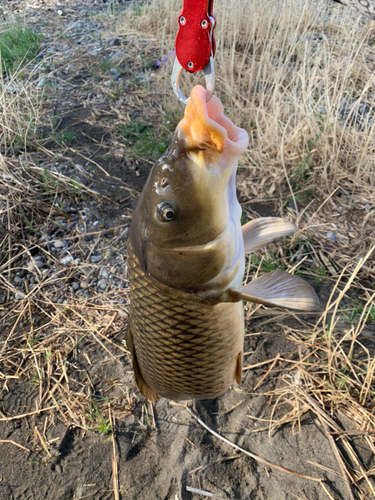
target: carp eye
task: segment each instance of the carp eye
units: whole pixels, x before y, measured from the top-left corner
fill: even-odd
[[[175,211],[171,205],[167,202],[161,202],[157,207],[157,212],[159,216],[162,221],[167,222],[171,221],[173,219],[175,215]]]

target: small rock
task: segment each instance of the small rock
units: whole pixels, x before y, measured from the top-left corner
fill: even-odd
[[[29,291],[30,291],[34,290],[37,286],[37,284],[35,283],[31,283],[29,286]]]
[[[102,268],[100,271],[99,275],[103,277],[103,278],[107,278],[109,274],[109,270],[106,268]]]
[[[72,289],[73,291],[77,291],[80,287],[80,284],[77,282],[73,282],[72,285]]]
[[[89,276],[92,270],[92,268],[88,266],[84,267],[80,270],[86,275],[84,276]]]
[[[301,210],[299,205],[297,201],[292,200],[288,202],[288,207],[297,212],[299,212]]]
[[[96,98],[100,100],[101,99],[103,98],[103,94],[97,94]]]
[[[42,86],[46,85],[47,81],[47,78],[43,78],[37,83],[37,87],[44,87]]]
[[[365,206],[364,207],[366,211],[369,211],[371,207],[371,205],[369,204],[365,204]]]
[[[72,256],[68,255],[67,255],[62,259],[61,259],[60,263],[65,266],[67,266],[71,263],[73,259]]]
[[[330,231],[328,232],[327,232],[325,236],[332,241],[336,243],[338,241],[337,237],[335,233],[331,231]]]
[[[119,38],[112,38],[108,40],[108,45],[111,46],[120,46],[121,44],[121,39]]]
[[[62,248],[63,246],[63,241],[61,240],[56,240],[54,243],[55,248]]]
[[[15,299],[17,300],[21,300],[23,299],[23,295],[22,295],[18,293],[15,294]]]
[[[116,68],[111,68],[110,70],[110,74],[112,75],[115,80],[118,80],[119,79],[121,75],[120,71]]]
[[[121,63],[121,62],[124,58],[126,56],[125,52],[119,51],[117,51],[112,55],[111,60],[113,63],[117,64]]]
[[[100,255],[93,255],[91,258],[91,262],[93,263],[97,263],[101,261],[102,261],[103,257]]]
[[[74,222],[70,222],[67,226],[68,231],[69,230],[74,229],[77,223],[78,222],[72,221]]]
[[[99,288],[104,289],[107,287],[107,283],[105,279],[101,279],[101,281],[100,279],[97,285]]]
[[[19,91],[19,89],[11,85],[8,85],[6,88],[7,91],[11,93],[15,93]]]
[[[82,289],[87,289],[89,285],[88,281],[82,281],[80,285]]]

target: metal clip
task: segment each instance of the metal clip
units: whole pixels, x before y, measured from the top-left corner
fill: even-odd
[[[176,57],[173,68],[171,77],[171,81],[174,93],[181,102],[186,105],[190,98],[186,98],[182,93],[179,86],[179,80],[182,70],[184,69]],[[215,86],[215,77],[213,61],[213,57],[211,56],[208,63],[203,70],[205,76],[206,88],[206,103],[210,100],[213,94]]]

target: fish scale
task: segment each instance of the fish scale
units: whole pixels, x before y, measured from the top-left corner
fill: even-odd
[[[215,304],[192,295],[168,287],[156,281],[141,268],[140,262],[129,247],[128,262],[131,301],[130,326],[136,358],[144,380],[158,395],[176,400],[198,398],[203,399],[216,397],[222,394],[232,383],[236,376],[237,364],[241,358],[244,326],[242,303],[223,303]],[[238,330],[243,333],[234,335]]]

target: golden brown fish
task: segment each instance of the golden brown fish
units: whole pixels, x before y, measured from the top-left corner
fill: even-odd
[[[236,197],[235,175],[239,156],[247,149],[249,135],[224,116],[222,104],[214,96],[207,104],[204,87],[195,86],[183,118],[176,130],[171,146],[153,167],[139,200],[131,225],[128,242],[128,266],[130,285],[130,318],[127,333],[127,343],[132,355],[136,382],[142,394],[152,400],[161,396],[174,400],[214,398],[222,394],[235,380],[240,383],[244,331],[243,300],[258,303],[304,310],[314,310],[318,305],[318,300],[312,288],[300,278],[277,270],[263,276],[242,287],[245,264],[245,254],[276,238],[294,233],[296,227],[288,221],[276,218],[262,218],[253,220],[241,228],[241,208]]]

